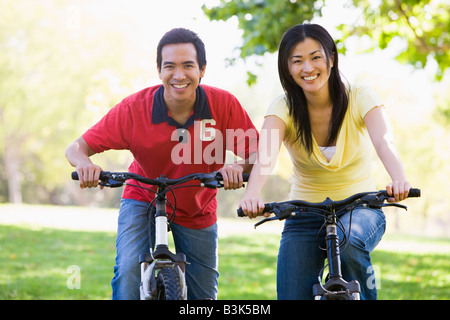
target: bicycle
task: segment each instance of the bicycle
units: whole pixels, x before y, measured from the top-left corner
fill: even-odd
[[[360,300],[360,295],[361,291],[359,282],[357,280],[347,281],[342,277],[341,269],[340,248],[345,246],[350,237],[351,227],[351,216],[348,234],[346,234],[344,226],[339,222],[338,213],[342,210],[348,210],[352,213],[355,208],[360,206],[379,209],[383,207],[394,206],[407,210],[406,206],[396,203],[383,203],[390,197],[385,189],[377,192],[367,192],[359,193],[339,201],[334,201],[327,197],[322,203],[314,203],[298,200],[268,203],[265,204],[264,212],[275,213],[274,217],[265,218],[254,225],[255,229],[260,225],[266,222],[274,220],[283,220],[295,216],[300,215],[305,209],[312,208],[320,210],[316,214],[323,216],[325,221],[319,230],[318,235],[324,227],[326,231],[325,240],[327,248],[323,248],[318,244],[319,248],[327,252],[327,263],[318,274],[318,283],[313,286],[313,296],[315,300]],[[407,197],[420,197],[421,192],[420,189],[411,188]],[[337,232],[338,227],[343,232],[344,238],[341,243]],[[323,285],[323,272],[328,265],[328,275]],[[245,216],[241,208],[237,212],[239,217]]]
[[[133,173],[125,172],[114,172],[102,171],[100,175],[100,181],[99,185],[106,187],[114,188],[121,187],[130,179],[149,185],[157,186],[157,191],[137,185],[133,184],[133,186],[142,188],[156,194],[151,204],[156,206],[155,221],[155,251],[150,245],[150,253],[140,254],[139,261],[141,267],[140,300],[187,300],[187,287],[185,279],[185,271],[186,257],[184,253],[172,253],[169,248],[168,235],[170,231],[170,224],[173,220],[176,209],[176,199],[173,190],[177,188],[190,187],[204,187],[214,189],[224,187],[222,175],[218,172],[204,173],[195,173],[176,179],[170,179],[162,175],[155,179],[149,179]],[[166,198],[167,192],[172,192],[174,199],[174,203],[170,203]],[[201,185],[180,185],[192,180],[198,180]],[[168,203],[173,211],[170,216],[166,211],[166,206]],[[77,172],[72,172],[72,180],[78,180],[78,176]],[[248,179],[248,174],[242,176],[245,183]]]

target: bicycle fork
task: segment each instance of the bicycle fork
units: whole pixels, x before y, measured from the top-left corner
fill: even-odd
[[[342,276],[339,243],[339,237],[337,233],[337,229],[336,216],[333,211],[332,217],[327,218],[329,219],[326,226],[326,240],[327,254],[329,273],[329,278],[323,286],[321,283],[314,285],[313,290],[313,295],[315,300],[327,300],[336,299],[336,300],[349,298],[351,297],[355,300],[360,300],[360,286],[359,282],[355,280],[350,282],[345,281]]]
[[[168,219],[166,211],[166,199],[164,193],[164,187],[158,187],[158,191],[156,195],[155,233],[155,251],[152,251],[152,247],[150,244],[150,253],[141,254],[139,258],[141,269],[141,275],[140,294],[141,300],[154,300],[158,298],[157,275],[162,268],[173,268],[177,271],[180,285],[182,299],[187,300],[187,288],[185,280],[185,272],[186,256],[182,253],[173,254],[168,247],[168,234],[169,230]]]

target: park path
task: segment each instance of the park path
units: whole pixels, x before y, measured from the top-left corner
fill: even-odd
[[[112,209],[90,208],[83,207],[32,205],[22,205],[0,204],[0,224],[7,225],[26,225],[33,228],[43,227],[70,230],[112,232],[116,232],[117,225],[118,209]],[[283,223],[277,222],[269,223],[262,226],[255,230],[252,225],[258,220],[252,220],[244,218],[220,218],[218,224],[220,237],[242,234],[253,234],[257,237],[268,233],[281,235]],[[432,243],[402,240],[397,238],[394,240],[389,239],[389,235],[385,237],[377,247],[377,250],[381,250],[422,253],[439,252],[450,253],[450,244],[439,244],[438,246]]]
[[[37,227],[42,227],[71,230],[97,231],[116,232],[117,226],[118,210],[97,208],[48,206],[40,205],[36,206],[30,205],[0,205],[0,224],[13,225],[27,225]],[[219,231],[221,236],[225,236],[233,234],[242,234],[254,232],[265,233],[274,233],[281,234],[282,227],[282,223],[277,223],[267,224],[256,230],[252,226],[258,220],[252,220],[244,218],[228,218],[224,219],[219,219]]]

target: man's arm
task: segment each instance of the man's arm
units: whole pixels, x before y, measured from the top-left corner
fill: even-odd
[[[70,164],[75,168],[78,174],[79,178],[80,188],[88,188],[97,187],[98,185],[100,173],[102,170],[101,166],[96,165],[91,161],[90,156],[94,155],[95,153],[89,146],[86,142],[83,137],[80,137],[71,144],[66,150],[65,155]]]

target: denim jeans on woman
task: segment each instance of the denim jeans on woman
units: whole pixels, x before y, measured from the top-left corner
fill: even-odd
[[[324,222],[324,218],[314,214],[312,210],[286,220],[281,240],[278,258],[277,281],[277,292],[279,300],[304,300],[313,299],[312,290],[314,284],[318,283],[318,274],[323,267],[326,256],[326,252],[319,249],[317,243],[317,239],[323,239],[325,231],[317,238],[318,231]],[[358,280],[361,287],[361,299],[372,300],[377,299],[377,290],[375,285],[374,270],[372,266],[370,254],[379,242],[385,231],[385,216],[381,210],[362,208],[356,208],[351,215],[349,211],[337,215],[348,233],[350,219],[351,217],[351,232],[349,242],[345,249],[341,250],[341,265],[343,278],[348,281]],[[338,230],[339,240],[343,239],[342,231]],[[325,241],[321,241],[320,246],[325,247]]]
[[[114,269],[114,276],[111,282],[112,288],[112,299],[131,300],[139,299],[140,270],[139,259],[140,254],[149,252],[149,233],[148,228],[149,218],[154,222],[154,210],[149,210],[149,203],[127,199],[122,199],[119,213],[116,246],[117,251],[116,262]],[[186,256],[186,281],[188,289],[188,299],[192,300],[199,299],[216,299],[218,290],[218,233],[216,224],[204,229],[191,229],[172,223],[171,226],[176,252],[183,252]],[[154,244],[155,233],[154,223],[151,222],[150,235]]]

